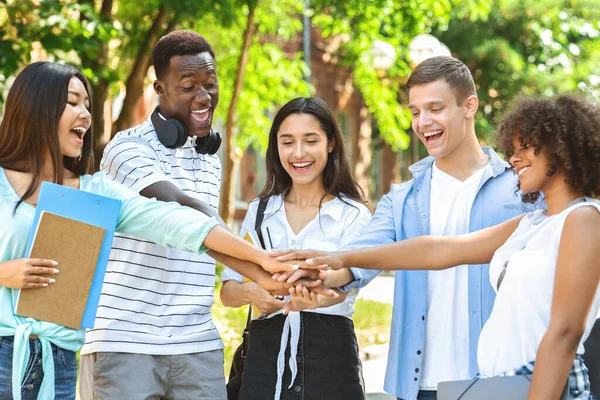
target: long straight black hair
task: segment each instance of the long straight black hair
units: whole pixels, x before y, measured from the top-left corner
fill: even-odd
[[[290,101],[281,108],[276,115],[271,126],[266,154],[266,169],[267,173],[265,187],[259,195],[260,199],[274,195],[286,195],[292,187],[292,179],[282,166],[279,156],[277,140],[277,135],[284,120],[291,114],[310,114],[316,118],[327,137],[328,144],[334,143],[333,150],[329,153],[326,165],[323,171],[323,183],[326,193],[338,197],[342,202],[344,197],[364,203],[364,193],[352,175],[343,135],[334,115],[327,105],[322,99],[315,97],[299,97]]]
[[[93,166],[93,136],[91,127],[84,135],[81,158],[66,157],[61,154],[58,136],[58,125],[67,103],[69,82],[74,77],[78,78],[83,84],[89,96],[91,109],[91,88],[88,81],[75,67],[48,62],[37,62],[29,65],[18,74],[10,90],[6,99],[4,116],[0,125],[0,166],[4,168],[33,174],[33,179],[17,205],[26,200],[34,194],[41,184],[43,168],[49,153],[53,167],[53,182],[63,184],[63,168],[68,170],[79,176],[90,172]]]

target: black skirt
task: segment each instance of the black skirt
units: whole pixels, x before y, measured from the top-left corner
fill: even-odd
[[[281,400],[365,400],[364,383],[353,321],[346,317],[306,312],[301,312],[301,327],[297,355],[297,363],[298,371],[293,385],[289,389],[291,376],[288,363],[290,353],[289,344],[285,354],[285,371],[283,377]],[[285,316],[278,315],[271,318],[252,321],[250,329],[248,354],[245,366],[239,400],[270,400],[274,398],[277,375],[277,360]]]

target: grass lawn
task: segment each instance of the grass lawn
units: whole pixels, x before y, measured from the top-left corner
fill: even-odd
[[[389,328],[391,323],[392,305],[375,301],[358,299],[355,305],[356,311],[353,318],[355,325],[355,329],[360,347],[363,348],[370,345],[387,343],[389,340]],[[224,365],[226,377],[228,376],[231,363],[234,352],[241,342],[241,334],[245,325],[247,316],[247,307],[243,307],[236,309],[224,307],[220,301],[219,292],[219,287],[215,291],[215,301],[212,310],[213,320],[219,331],[225,345],[225,361]]]

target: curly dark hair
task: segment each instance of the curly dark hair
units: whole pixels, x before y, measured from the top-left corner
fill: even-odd
[[[156,44],[152,52],[152,59],[156,74],[158,79],[163,79],[169,71],[169,64],[172,57],[176,56],[193,55],[208,52],[214,60],[215,54],[211,46],[204,37],[195,32],[187,30],[174,31],[162,37]]]
[[[600,109],[582,98],[571,94],[563,94],[547,99],[520,97],[512,105],[509,112],[505,114],[498,126],[496,136],[499,150],[509,159],[514,154],[513,139],[518,133],[521,144],[527,143],[534,147],[536,156],[543,149],[548,158],[549,169],[546,174],[552,177],[560,168],[565,171],[566,183],[587,196],[596,197],[600,194]],[[539,192],[522,194],[522,200],[527,203],[535,203],[540,196]]]

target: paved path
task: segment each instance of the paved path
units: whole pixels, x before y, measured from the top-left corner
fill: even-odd
[[[380,274],[366,286],[360,290],[358,298],[360,298],[392,304],[393,303],[394,283],[394,279],[393,275],[386,275]]]
[[[361,350],[361,357],[363,368],[363,374],[365,382],[365,387],[368,400],[395,400],[395,397],[385,393],[383,389],[385,372],[387,362],[388,344],[371,346]],[[388,303],[392,304],[393,300],[394,281],[393,276],[385,276],[379,275],[364,288],[360,290],[358,297],[360,298]]]

